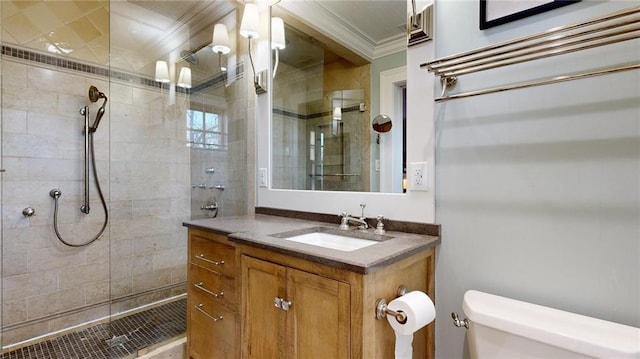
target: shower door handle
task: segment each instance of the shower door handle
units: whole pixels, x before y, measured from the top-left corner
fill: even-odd
[[[7,170],[3,169],[0,169],[0,173],[4,172]]]

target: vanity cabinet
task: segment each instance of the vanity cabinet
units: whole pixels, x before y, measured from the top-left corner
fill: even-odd
[[[235,246],[225,236],[198,230],[189,230],[188,259],[189,257],[187,300],[187,320],[188,358],[197,359],[228,358],[239,358],[239,346],[238,303],[236,275],[237,271]]]
[[[241,260],[242,276],[242,358],[303,358],[307,359],[322,358],[348,358],[350,346],[350,284],[266,261],[243,255]]]
[[[434,249],[429,248],[370,273],[361,273],[347,269],[334,267],[249,245],[237,244],[237,250],[240,254],[241,282],[241,358],[313,359],[318,358],[386,359],[394,357],[395,335],[386,319],[378,320],[374,317],[377,298],[385,298],[387,302],[397,297],[397,289],[402,283],[412,290],[422,290],[434,299]],[[413,347],[413,358],[434,358],[433,336],[435,327],[433,323],[414,334]]]
[[[386,359],[394,357],[395,335],[386,319],[376,320],[376,301],[382,297],[388,302],[397,297],[398,286],[404,285],[410,290],[419,290],[427,293],[434,301],[435,246],[425,246],[400,254],[386,254],[381,258],[391,258],[363,266],[352,263],[365,252],[355,251],[344,257],[354,260],[333,260],[332,252],[325,249],[310,252],[310,246],[304,247],[304,252],[272,245],[268,242],[258,243],[255,238],[263,238],[251,232],[226,236],[198,228],[189,228],[189,247],[187,341],[189,359],[232,359],[243,358],[278,359]],[[434,358],[434,322],[413,334],[413,359]],[[396,243],[398,247],[408,245],[399,238]],[[233,228],[239,227],[237,222],[233,222]],[[377,248],[394,248],[382,245]],[[270,233],[275,231],[268,227]]]

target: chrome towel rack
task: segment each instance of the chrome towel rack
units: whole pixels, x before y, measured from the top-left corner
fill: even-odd
[[[640,38],[640,7],[634,7],[583,22],[555,28],[539,33],[491,45],[481,48],[441,58],[421,64],[421,68],[425,68],[441,78],[442,95],[434,100],[439,102],[522,88],[537,86],[624,71],[640,69],[640,61],[592,71],[565,75],[548,78],[522,82],[455,94],[446,93],[456,85],[459,76],[516,64],[584,50]]]

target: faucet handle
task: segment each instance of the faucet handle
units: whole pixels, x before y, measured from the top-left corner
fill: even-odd
[[[383,222],[384,218],[381,214],[376,217],[377,221],[377,225],[375,230],[374,231],[375,234],[383,234],[387,231],[385,231]]]
[[[341,217],[341,222],[338,229],[347,230],[349,229],[348,219],[350,215],[346,212],[342,212],[339,216]]]
[[[361,205],[360,203],[361,211],[361,217],[359,218],[363,219],[365,218],[364,211],[364,210],[366,206],[366,204],[362,203]]]

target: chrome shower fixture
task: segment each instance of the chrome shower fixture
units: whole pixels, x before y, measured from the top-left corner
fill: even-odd
[[[100,99],[105,99],[98,111],[92,126],[90,122],[89,106],[85,106],[81,108],[80,113],[84,118],[84,201],[80,208],[81,212],[87,216],[90,212],[90,191],[89,187],[90,175],[90,170],[92,167],[94,181],[104,212],[104,221],[102,226],[98,233],[91,239],[83,243],[76,244],[66,241],[59,232],[58,223],[59,202],[62,192],[58,189],[52,189],[48,194],[53,198],[55,203],[53,217],[53,222],[55,233],[59,240],[64,244],[71,247],[82,247],[90,244],[99,239],[107,227],[109,214],[107,205],[99,183],[96,165],[93,136],[105,112],[105,108],[107,101],[106,95],[98,90],[95,86],[90,86],[88,95],[91,102],[96,102]]]

